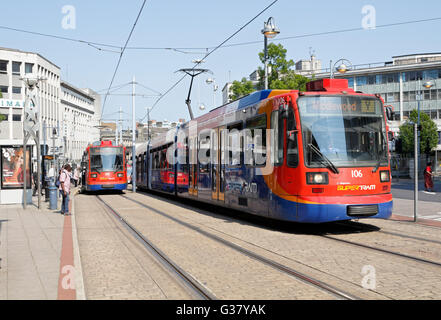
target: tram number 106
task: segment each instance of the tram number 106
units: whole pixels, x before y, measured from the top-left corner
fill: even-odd
[[[353,170],[351,171],[352,175],[352,178],[362,178],[363,176],[362,171],[360,170]]]

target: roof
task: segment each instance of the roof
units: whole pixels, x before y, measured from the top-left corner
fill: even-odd
[[[38,56],[49,63],[56,67],[56,68],[61,69],[60,67],[59,67],[55,64],[43,56],[38,53],[32,52],[24,51],[17,49],[10,48],[0,47],[0,50],[9,51],[17,52],[21,53],[30,54],[34,54]]]

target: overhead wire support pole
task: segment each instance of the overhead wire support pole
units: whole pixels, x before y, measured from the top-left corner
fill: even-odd
[[[133,92],[132,99],[132,191],[136,193],[136,163],[135,159],[136,153],[136,148],[135,144],[136,138],[136,131],[135,110],[135,87],[136,83],[135,80],[135,76],[133,76],[132,87],[132,94]]]
[[[201,69],[190,68],[186,69],[181,69],[177,71],[182,72],[183,72],[190,76],[191,78],[190,86],[187,98],[185,101],[185,102],[187,105],[190,116],[190,120],[194,120],[194,116],[191,107],[191,102],[190,97],[193,83],[194,77],[195,77],[205,72],[208,72],[212,74],[212,72],[210,70],[206,69]]]

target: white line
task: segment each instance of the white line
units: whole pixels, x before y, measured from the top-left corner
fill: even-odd
[[[76,225],[75,212],[75,208],[74,204],[76,195],[72,198],[72,209],[71,216],[72,226],[73,246],[74,254],[75,276],[76,300],[86,300],[86,297],[83,277],[81,260],[80,256],[78,239]]]

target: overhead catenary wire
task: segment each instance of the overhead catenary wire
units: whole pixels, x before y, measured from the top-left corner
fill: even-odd
[[[109,88],[105,96],[102,108],[102,113],[103,115],[107,99],[110,89],[111,88],[116,75],[120,64],[124,53],[129,41],[130,41],[131,37],[136,26],[140,16],[143,10],[147,0],[144,0],[140,9],[137,16],[132,28],[126,41],[123,48],[122,48],[118,61],[110,83]]]
[[[216,48],[212,46],[204,47],[163,47],[131,46],[123,47],[112,44],[108,44],[80,39],[32,31],[0,25],[0,29],[31,34],[61,40],[82,43],[100,51],[114,52],[120,54],[123,50],[167,50],[185,54],[202,54],[206,52],[191,52],[188,50],[208,50]],[[377,25],[371,29],[366,29],[362,27],[349,28],[337,30],[312,33],[282,37],[277,38],[278,41],[284,40],[295,39],[317,36],[335,34],[358,31],[371,30],[396,26],[420,23],[436,21],[441,20],[441,17],[435,17],[433,18],[420,19]],[[221,46],[221,48],[225,48],[248,45],[255,44],[260,44],[261,40],[236,43]],[[120,51],[106,49],[102,48],[103,47],[117,49]]]
[[[192,69],[193,70],[203,61],[214,52],[227,42],[246,27],[276,3],[279,0],[275,0],[272,2],[246,23],[231,35],[210,51],[202,58],[197,62],[195,64]],[[185,74],[176,82],[163,94],[156,100],[149,111],[149,114],[154,109],[156,105],[184,79],[187,75],[188,74]],[[140,121],[140,122],[144,121],[147,116],[147,113]]]

